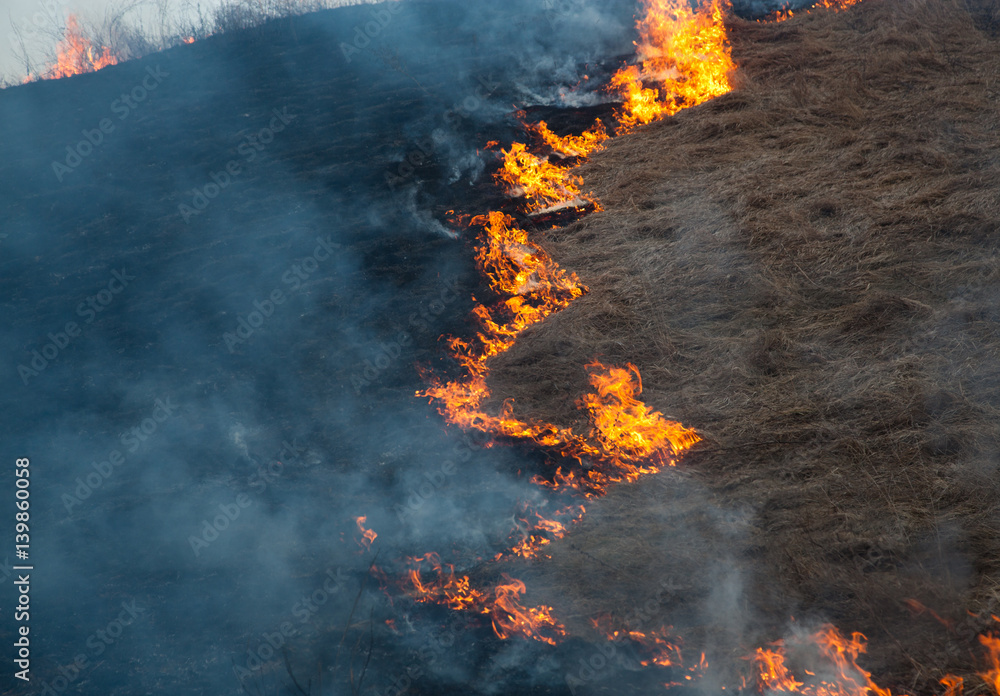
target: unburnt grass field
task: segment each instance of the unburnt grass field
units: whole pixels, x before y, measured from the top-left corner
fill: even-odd
[[[915,693],[937,693],[944,672],[962,674],[972,692],[986,689],[973,674],[981,651],[975,634],[990,627],[1000,605],[1000,335],[998,329],[1000,222],[1000,9],[995,2],[866,1],[840,13],[819,11],[774,25],[728,19],[736,70],[733,93],[617,138],[579,170],[607,210],[545,235],[543,243],[562,266],[578,273],[590,293],[528,332],[496,364],[490,380],[497,398],[515,397],[518,413],[570,424],[582,418],[573,403],[587,389],[584,365],[594,359],[640,367],[646,403],[705,435],[678,468],[611,491],[537,570],[538,596],[585,632],[589,617],[604,610],[624,617],[651,597],[659,608],[644,625],[673,624],[695,654],[703,648],[722,670],[738,668],[746,650],[824,621],[868,635],[870,652],[862,661],[881,685]],[[937,613],[949,626],[906,608],[911,598]],[[679,588],[662,593],[663,577]]]

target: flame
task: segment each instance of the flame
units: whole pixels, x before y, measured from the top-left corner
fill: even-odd
[[[54,65],[38,77],[28,77],[25,82],[31,81],[35,79],[57,79],[87,72],[94,72],[110,65],[116,65],[120,60],[108,47],[102,47],[98,50],[89,40],[82,35],[76,15],[70,14],[67,19],[67,23],[63,38],[57,46],[57,56]]]
[[[544,605],[532,608],[524,608],[519,601],[520,596],[527,589],[521,580],[513,579],[504,573],[503,577],[507,584],[498,585],[495,589],[495,598],[492,605],[482,611],[491,615],[493,628],[499,638],[504,639],[512,635],[522,635],[552,645],[556,645],[556,637],[566,636],[565,628],[552,616],[552,608]]]
[[[468,576],[456,576],[452,564],[442,565],[439,556],[433,552],[408,560],[412,566],[407,575],[411,586],[407,593],[418,602],[441,604],[457,611],[473,611],[490,616],[495,633],[501,640],[516,635],[555,645],[557,637],[565,636],[565,630],[561,623],[554,618],[552,607],[544,605],[536,607],[524,607],[519,599],[526,589],[523,581],[503,575],[504,583],[497,585],[491,594],[471,587]],[[425,578],[421,572],[423,564],[429,565],[433,577]]]
[[[194,43],[195,39],[193,36],[188,36],[190,37],[185,37],[182,39],[183,43],[188,44]]]
[[[359,545],[368,550],[370,549],[372,544],[378,536],[377,533],[370,529],[366,529],[364,525],[365,525],[367,518],[366,516],[358,516],[355,521],[359,530],[362,534],[362,538],[358,541]]]
[[[545,121],[540,121],[535,124],[524,124],[527,130],[533,133],[556,153],[565,157],[587,157],[592,153],[604,149],[603,143],[608,139],[609,135],[606,128],[601,120],[597,119],[593,125],[578,136],[570,135],[560,137],[551,131]]]
[[[810,696],[891,696],[890,690],[881,688],[871,680],[871,675],[857,664],[858,656],[865,653],[867,648],[865,635],[856,632],[846,639],[834,625],[826,624],[807,639],[833,671],[822,670],[828,676],[820,676],[815,672],[803,670],[808,677],[800,681],[785,666],[785,645],[783,641],[775,642],[776,650],[759,649],[751,659],[755,667],[758,685],[761,692],[782,691]]]
[[[593,435],[611,457],[618,463],[648,461],[650,469],[676,464],[674,455],[688,449],[701,439],[694,431],[664,418],[660,412],[652,411],[636,398],[642,392],[641,377],[637,368],[629,363],[626,368],[607,367],[596,360],[586,367],[591,370],[590,381],[597,393],[583,396],[580,403],[590,414],[593,425]],[[635,477],[641,471],[633,467],[628,472]]]
[[[942,696],[962,696],[964,685],[964,679],[955,675],[947,674],[938,682],[945,686],[946,690]]]
[[[640,124],[644,124],[727,93],[731,88],[728,75],[735,68],[723,20],[723,0],[715,0],[692,11],[686,0],[642,0],[647,14],[636,24],[640,37],[636,44],[641,67],[631,66],[620,69],[612,78],[610,87],[622,95],[624,103],[618,117],[622,131],[628,131]]]
[[[684,668],[680,638],[671,635],[672,627],[665,627],[647,632],[614,628],[614,620],[604,614],[590,621],[609,641],[630,640],[637,644],[646,656],[639,661],[642,666],[654,665],[664,667]],[[686,670],[693,674],[685,676],[688,681],[694,676],[702,676],[708,667],[704,653],[702,653],[698,662]]]
[[[993,690],[996,694],[1000,694],[1000,637],[993,633],[988,633],[979,636],[979,641],[987,649],[987,659],[989,667],[986,671],[978,673]]]
[[[777,691],[794,692],[804,685],[802,682],[797,681],[785,665],[785,656],[783,652],[764,648],[757,648],[756,652],[751,658],[756,668],[760,689],[764,693]]]
[[[500,149],[503,155],[503,164],[496,174],[496,180],[507,184],[507,193],[514,197],[523,196],[526,200],[526,208],[528,212],[540,212],[552,207],[567,203],[580,206],[590,204],[600,207],[595,198],[590,194],[582,194],[583,179],[579,176],[571,173],[569,169],[551,164],[547,158],[540,157],[528,151],[525,144],[516,142],[507,150]]]
[[[579,521],[586,511],[583,505],[570,505],[553,513],[553,519],[548,519],[542,516],[538,511],[531,508],[528,504],[524,503],[522,512],[523,517],[517,518],[512,538],[520,538],[520,541],[513,545],[507,554],[497,553],[493,560],[499,560],[505,556],[515,556],[523,558],[531,558],[538,554],[541,548],[549,544],[556,539],[562,538],[568,531],[568,525]],[[558,521],[560,517],[568,518],[564,521]]]
[[[798,9],[799,14],[807,14],[816,9],[830,9],[835,11],[839,11],[858,3],[862,0],[822,0],[807,7]],[[785,6],[769,14],[757,22],[782,22],[795,16],[794,12]]]
[[[471,587],[468,576],[455,577],[453,565],[442,566],[439,555],[432,552],[420,557],[409,558],[412,567],[407,574],[413,589],[408,592],[418,602],[429,602],[443,605],[457,611],[466,610],[480,605],[485,597],[484,593]],[[421,565],[427,563],[436,577],[426,581],[421,576]]]

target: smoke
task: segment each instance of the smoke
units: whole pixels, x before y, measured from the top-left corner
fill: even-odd
[[[381,693],[404,692],[403,683],[470,685],[491,694],[535,683],[564,684],[564,660],[532,643],[494,640],[488,623],[406,603],[389,606],[368,571],[374,555],[390,571],[403,556],[435,551],[460,568],[474,569],[505,547],[520,502],[541,497],[527,475],[539,464],[531,453],[464,440],[413,394],[422,385],[415,364],[448,369],[439,335],[470,336],[471,295],[481,291],[466,246],[442,219],[446,210],[473,203],[485,176],[483,144],[511,131],[510,111],[531,104],[577,107],[607,100],[584,77],[632,52],[632,2],[517,2],[501,5],[485,2],[419,2],[353,7],[274,23],[256,32],[218,36],[96,73],[0,91],[5,136],[0,147],[0,201],[6,222],[0,237],[0,295],[7,320],[1,336],[5,456],[32,459],[32,559],[36,564],[33,670],[40,691],[239,693],[243,684],[283,678],[282,647],[299,650],[295,669],[322,657],[326,682],[342,685],[371,640],[378,642],[366,681]],[[715,584],[709,604],[726,612],[739,602],[740,577]],[[362,515],[379,536],[370,552],[359,546],[353,519]],[[83,655],[70,678],[59,669]],[[134,98],[152,73],[163,78]]]

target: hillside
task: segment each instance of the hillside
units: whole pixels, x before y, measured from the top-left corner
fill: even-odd
[[[980,637],[1000,614],[1000,7],[995,0],[875,0],[758,23],[773,1],[741,1],[724,19],[735,65],[729,93],[610,139],[590,157],[556,158],[524,131],[542,118],[561,135],[580,132],[600,117],[611,131],[620,105],[605,87],[614,71],[638,60],[635,17],[649,2],[411,0],[286,17],[243,32],[223,33],[90,73],[0,90],[0,277],[2,456],[32,459],[32,668],[38,693],[323,694],[536,694],[544,696],[671,693],[675,696],[773,691],[752,678],[754,651],[830,623],[845,634],[864,632],[870,649],[858,662],[894,694],[940,695],[945,673],[963,676],[966,696],[986,694]],[[526,231],[527,242],[497,246],[496,261],[517,271],[547,254],[588,289],[489,355],[490,412],[587,431],[578,400],[589,391],[587,364],[636,365],[644,402],[703,437],[670,468],[590,497],[535,485],[555,464],[587,471],[600,463],[538,442],[461,430],[418,394],[432,378],[460,373],[449,336],[472,340],[505,297],[480,274],[484,232],[471,216],[501,209]],[[502,149],[526,140],[529,150],[575,168],[604,210],[585,215],[569,206],[535,218],[494,179]],[[587,507],[563,537],[544,537],[530,560],[511,553],[531,510],[550,511],[567,500]],[[682,642],[683,666],[670,642],[650,665],[650,641],[595,630],[605,620]],[[519,610],[565,632],[536,632]],[[524,273],[519,298],[544,283]]]
[[[613,363],[635,362],[642,374],[646,402],[707,437],[675,470],[614,490],[596,505],[533,581],[556,608],[585,618],[598,610],[624,615],[673,581],[656,619],[675,625],[688,642],[724,656],[782,635],[793,615],[801,625],[825,619],[871,640],[866,667],[895,692],[936,693],[945,671],[972,678],[976,636],[1000,609],[1000,370],[998,222],[1000,218],[1000,37],[997,4],[868,1],[839,13],[815,13],[772,25],[730,19],[737,88],[730,94],[613,140],[579,170],[607,209],[546,235],[545,245],[562,267],[575,270],[591,292],[523,336],[490,375],[495,394],[514,397],[520,413],[569,423],[579,416],[572,402],[586,390],[584,365],[596,356]],[[952,630],[905,607],[911,597],[954,624]]]

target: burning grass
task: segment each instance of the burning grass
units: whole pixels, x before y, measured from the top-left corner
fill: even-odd
[[[1000,48],[984,17],[997,16],[996,4],[868,0],[843,11],[802,13],[776,24],[727,19],[734,63],[733,92],[604,144],[577,172],[607,209],[549,234],[544,247],[563,268],[572,269],[590,292],[525,333],[493,361],[486,387],[517,402],[519,416],[568,428],[580,422],[576,395],[591,392],[584,366],[598,354],[604,364],[634,363],[646,386],[645,403],[697,428],[706,441],[687,456],[685,494],[665,502],[656,476],[607,492],[563,541],[545,547],[552,561],[537,568],[532,594],[563,616],[626,615],[656,588],[651,578],[687,576],[694,587],[660,602],[655,619],[675,625],[692,649],[744,654],[783,635],[791,615],[831,621],[848,637],[858,630],[868,637],[866,654],[854,649],[855,636],[830,654],[861,663],[881,689],[910,693],[994,690],[988,632],[1000,600],[1000,509],[996,454],[1000,449],[997,229],[1000,212],[1000,146],[996,136]],[[714,611],[720,581],[712,563],[698,555],[738,566],[742,583],[731,611]],[[906,599],[917,600],[947,621],[910,613]],[[861,690],[874,691],[863,671],[851,671]],[[697,521],[711,510],[733,511],[726,518]],[[794,676],[819,694],[823,684]],[[570,633],[585,628],[567,618]]]

